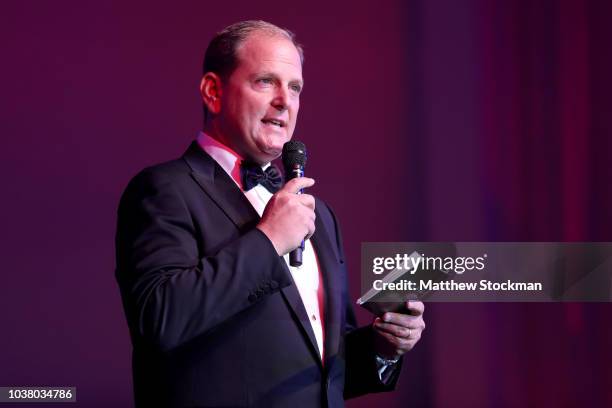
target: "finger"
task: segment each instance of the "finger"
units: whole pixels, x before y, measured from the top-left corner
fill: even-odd
[[[399,345],[399,338],[391,334],[377,329],[377,331],[379,335],[386,339],[387,343],[388,343],[395,349],[394,352],[396,351]]]
[[[381,321],[374,323],[375,328],[382,332],[385,332],[400,338],[409,338],[414,330],[410,328],[404,327],[389,323],[385,323]]]
[[[390,327],[385,325],[390,325],[401,328],[410,329],[410,333],[412,338],[418,331],[419,333],[425,329],[425,323],[422,317],[420,316],[417,317],[404,315],[405,319],[399,320],[399,324],[390,322],[386,322],[379,318],[375,318],[374,325],[378,324],[383,325],[380,327]],[[398,333],[405,333],[407,332],[393,328],[388,330]]]
[[[386,323],[405,328],[410,329],[412,334],[413,333],[419,332],[419,338],[421,333],[425,328],[425,323],[422,316],[418,316],[402,315],[398,315],[392,316],[392,319]]]
[[[306,236],[305,235],[305,240],[310,239],[314,233],[315,231],[315,224],[313,219],[308,225],[308,232]]]
[[[308,194],[302,194],[298,196],[299,201],[304,205],[314,211],[315,207],[315,200],[313,196]]]
[[[401,355],[405,352],[410,350],[417,343],[412,339],[408,339],[402,338],[386,332],[381,331],[377,331],[379,335],[383,337],[392,348],[394,348],[394,354]]]
[[[310,214],[310,219],[312,222],[314,224],[316,220],[316,213],[313,211],[311,211]]]
[[[405,327],[409,327],[414,326],[415,321],[418,317],[405,314],[401,313],[387,312],[382,317],[383,322],[390,323],[400,326]]]
[[[419,316],[423,314],[425,309],[423,302],[417,301],[407,301],[406,303],[406,307],[410,312],[411,315],[415,316]]]
[[[298,177],[300,178],[295,178],[288,181],[283,187],[280,191],[284,191],[289,193],[296,194],[299,190],[313,186],[315,184],[315,180],[311,178],[305,177]]]

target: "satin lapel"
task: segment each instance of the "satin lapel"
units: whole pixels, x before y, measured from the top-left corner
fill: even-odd
[[[320,368],[322,368],[321,356],[317,344],[315,335],[303,302],[293,278],[291,277],[293,284],[289,286],[282,288],[281,292],[292,311],[295,319],[299,322],[304,335],[308,338],[309,347]],[[291,275],[288,267],[285,266],[286,272],[290,277]]]
[[[333,249],[333,246],[328,229],[323,222],[319,213],[315,209],[316,217],[315,225],[316,229],[312,239],[313,246],[316,252],[318,263],[322,273],[325,292],[324,317],[325,331],[324,352],[326,356],[326,370],[329,370],[331,364],[334,360],[338,350],[342,318],[341,314],[343,310],[342,298],[343,278],[337,269],[339,261],[336,254]]]
[[[205,192],[242,232],[253,227],[261,219],[248,200],[228,175],[209,155],[202,151],[197,142],[193,142],[183,157],[193,171],[192,176]],[[300,295],[296,285],[286,264],[285,271],[291,277],[293,284],[280,290],[293,314],[309,344],[313,356],[321,368],[322,367],[320,354],[316,342],[316,338]]]
[[[204,191],[231,220],[240,231],[251,228],[257,223],[260,217],[250,203],[231,178],[215,161],[198,146],[196,142],[193,142],[183,157],[193,171],[192,176]]]

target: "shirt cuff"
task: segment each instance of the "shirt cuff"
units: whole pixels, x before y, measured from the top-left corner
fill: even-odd
[[[393,368],[397,363],[401,357],[394,359],[386,359],[376,355],[376,362],[378,375],[379,379],[383,384],[387,384],[393,372]]]

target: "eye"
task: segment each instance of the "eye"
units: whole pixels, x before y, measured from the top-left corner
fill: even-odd
[[[293,92],[300,93],[302,89],[302,88],[299,84],[294,84],[290,86],[291,90],[295,91]]]
[[[262,78],[258,78],[256,81],[258,84],[269,85],[273,84],[273,79],[268,77],[264,77]]]

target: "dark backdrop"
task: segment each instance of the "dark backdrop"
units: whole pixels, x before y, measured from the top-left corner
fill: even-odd
[[[611,2],[578,0],[538,1],[439,0],[311,2],[249,1],[209,2],[39,1],[4,1],[0,19],[3,148],[1,160],[3,277],[0,287],[0,385],[77,385],[80,407],[131,406],[130,343],[113,274],[115,213],[118,199],[129,178],[144,166],[181,155],[201,125],[201,107],[197,90],[203,50],[214,32],[237,20],[261,18],[295,30],[306,51],[305,89],[295,137],[306,142],[311,153],[307,172],[318,180],[314,193],[328,201],[341,218],[352,276],[351,291],[355,299],[360,294],[358,268],[361,241],[481,240],[504,241],[612,241],[611,139],[612,111]],[[482,406],[612,406],[611,304],[428,304],[425,338],[407,358],[400,389],[391,395],[364,397],[348,406],[427,407]],[[359,318],[365,325],[371,317],[360,311]]]

